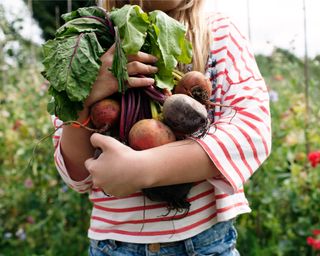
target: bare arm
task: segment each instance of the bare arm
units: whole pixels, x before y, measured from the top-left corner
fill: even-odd
[[[124,196],[142,189],[143,188],[199,181],[218,175],[219,172],[200,145],[196,142],[192,140],[184,140],[166,144],[162,146],[140,151],[136,151],[114,139],[110,137],[97,134],[91,136],[91,141],[94,146],[100,148],[104,151],[97,160],[90,159],[86,161],[86,167],[91,172],[95,186],[103,188],[108,193],[117,196]]]
[[[71,178],[76,181],[80,181],[84,179],[89,176],[89,172],[87,170],[84,165],[85,160],[93,156],[94,149],[90,142],[90,137],[92,132],[82,128],[75,128],[71,126],[64,126],[61,139],[61,149],[67,169]],[[79,115],[78,121],[82,122],[88,117],[89,111],[88,109],[84,109]]]
[[[202,147],[194,140],[186,139],[188,140],[178,141],[158,147],[147,150],[144,153],[144,171],[149,173],[151,169],[153,174],[150,174],[150,179],[146,185],[151,187],[158,186],[175,184],[200,181],[218,175],[219,172]]]
[[[69,126],[64,126],[61,139],[61,151],[69,174],[72,179],[79,182],[89,176],[89,173],[84,165],[85,160],[93,156],[94,150],[90,142],[91,132],[82,128],[76,128]],[[84,106],[84,110],[79,113],[79,118],[77,121],[82,122],[88,118],[90,107],[96,102],[110,96],[118,91],[118,84],[116,79],[109,70],[113,62],[114,45],[101,57],[102,64],[97,78],[88,97],[85,102]],[[149,75],[157,72],[157,68],[151,65],[157,60],[154,56],[139,51],[138,54],[134,55],[128,56],[128,60],[127,69],[129,76],[128,84],[132,87],[148,86],[154,83],[153,79],[148,77],[142,78],[133,77],[138,74]]]

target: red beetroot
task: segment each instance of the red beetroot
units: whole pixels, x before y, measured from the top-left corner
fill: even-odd
[[[130,129],[129,136],[129,146],[136,150],[142,150],[159,146],[172,142],[176,140],[175,136],[171,129],[159,120],[151,119],[143,119],[134,124],[134,126]]]
[[[183,75],[181,79],[175,87],[174,92],[176,94],[186,94],[192,97],[201,103],[205,105],[206,105],[209,100],[212,93],[212,85],[209,79],[205,75],[198,71],[192,71]]]
[[[208,114],[205,106],[193,98],[185,94],[174,94],[166,99],[163,105],[163,122],[167,125],[178,135],[189,135],[194,133],[200,130],[203,131],[206,129],[209,121],[208,118]]]
[[[92,122],[95,127],[95,128],[100,129],[109,128],[115,124],[116,123],[117,123],[120,117],[120,105],[116,100],[112,99],[103,99],[92,106],[90,113]]]
[[[131,129],[129,133],[129,146],[136,150],[142,150],[159,146],[172,142],[176,140],[174,133],[172,132],[170,128],[160,121],[153,119],[142,119],[136,123]],[[190,207],[190,204],[187,199],[187,196],[190,190],[193,185],[192,183],[183,183],[185,184],[180,184],[164,186],[154,187],[142,189],[143,194],[148,198],[153,201],[163,202],[163,201],[167,203],[168,211],[168,215],[171,210],[176,210],[176,212],[185,212],[177,218],[183,218],[188,212]]]

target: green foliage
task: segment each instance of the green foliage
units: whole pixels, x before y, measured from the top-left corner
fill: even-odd
[[[271,56],[257,56],[258,64],[269,88],[271,100],[272,125],[273,137],[272,154],[245,187],[247,195],[253,211],[252,213],[238,218],[239,248],[242,255],[251,256],[273,255],[277,256],[306,255],[316,255],[306,243],[306,238],[312,235],[312,230],[320,228],[320,167],[312,168],[308,162],[306,152],[306,133],[308,134],[311,151],[319,150],[320,146],[319,122],[320,114],[320,104],[318,100],[320,91],[320,66],[316,59],[309,62],[310,70],[310,102],[309,125],[306,125],[306,107],[304,73],[304,66],[302,61],[290,53],[282,49],[276,49]]]
[[[96,35],[92,33],[79,34],[81,35],[69,36],[62,40],[48,40],[44,46],[44,51],[45,59],[42,61],[45,68],[45,76],[50,82],[50,93],[54,98],[54,106],[49,113],[56,114],[62,121],[77,120],[77,112],[83,108],[82,104],[89,94],[93,83],[97,77],[101,63],[100,57],[104,52],[97,40]]]
[[[172,90],[174,85],[172,73],[178,62],[186,64],[190,63],[192,58],[192,47],[190,42],[185,40],[186,28],[179,23],[175,20],[171,18],[167,21],[167,16],[162,12],[155,10],[149,14],[151,23],[153,24],[154,29],[148,32],[149,36],[150,53],[158,58],[157,64],[159,71],[156,75],[156,85],[161,88],[165,88]]]
[[[106,13],[97,7],[78,8],[80,9],[62,15],[67,22],[56,31],[55,38],[46,42],[43,46],[43,62],[44,67],[43,76],[50,82],[49,93],[52,97],[47,109],[50,114],[54,114],[64,121],[77,120],[77,114],[83,107],[83,103],[89,94],[92,86],[98,74],[101,64],[100,57],[114,43],[114,36],[110,29],[107,25],[105,17]]]
[[[186,64],[191,63],[192,53],[191,43],[185,38],[186,33],[186,29],[184,25],[172,18],[162,11],[153,11],[149,13],[144,13],[138,5],[126,5],[121,8],[113,10],[110,16],[113,23],[118,29],[121,40],[122,50],[127,54],[136,54],[141,48],[146,52],[156,56],[158,60],[156,64],[159,70],[159,71],[155,76],[155,83],[157,87],[172,90],[174,83],[172,72],[179,62]],[[113,66],[113,73],[117,78],[121,77],[116,71]]]
[[[113,60],[111,71],[118,80],[120,92],[124,93],[127,89],[125,85],[128,78],[126,67],[127,60],[126,55],[138,53],[145,43],[148,34],[150,39],[146,42],[151,49],[150,53],[158,58],[157,65],[160,71],[155,77],[156,87],[172,89],[174,85],[173,75],[172,73],[179,61],[185,64],[191,63],[192,50],[191,43],[185,38],[186,32],[185,26],[161,11],[154,11],[149,14],[145,13],[138,5],[126,5],[119,9],[113,9],[110,13],[110,21],[107,14],[97,7],[80,8],[75,11],[62,15],[67,22],[56,31],[55,38],[46,42],[43,46],[43,53],[44,77],[50,82],[49,93],[53,98],[48,107],[49,113],[57,115],[62,121],[72,121],[77,119],[77,114],[82,108],[83,103],[87,97],[96,78],[101,64],[100,58],[103,53],[110,48],[111,44],[116,40],[116,49]],[[101,38],[106,38],[109,44],[101,46]],[[116,33],[112,32],[114,25]]]
[[[10,66],[5,79],[4,89],[0,95],[1,106],[0,121],[0,164],[1,168],[0,177],[1,182],[0,197],[0,255],[78,255],[86,250],[87,245],[86,232],[88,226],[90,206],[85,196],[69,191],[63,183],[57,173],[53,161],[53,146],[50,138],[39,143],[40,139],[50,134],[53,129],[46,108],[47,99],[44,95],[47,88],[39,73],[39,68],[31,66],[18,69]],[[61,246],[63,241],[68,241],[68,246]]]
[[[31,43],[20,37],[19,33],[12,26],[1,19],[1,29],[4,28],[5,40],[1,41],[3,49],[7,49],[12,42],[18,42],[19,46],[12,55],[4,52],[0,60],[0,82],[1,86],[0,95],[0,178],[1,182],[0,189],[0,256],[23,255],[86,255],[88,241],[86,236],[91,208],[86,195],[81,195],[70,191],[61,180],[53,163],[53,146],[50,136],[39,144],[39,140],[52,133],[53,129],[50,118],[46,111],[47,97],[47,85],[40,73],[43,67],[39,65],[39,49]]]

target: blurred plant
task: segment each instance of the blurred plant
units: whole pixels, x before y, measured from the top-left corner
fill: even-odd
[[[23,255],[44,256],[67,255],[87,255],[87,231],[91,207],[85,195],[80,195],[70,190],[66,192],[59,189],[64,185],[56,171],[53,161],[53,147],[51,139],[46,140],[39,144],[34,155],[33,150],[37,142],[53,130],[51,122],[46,110],[47,101],[46,84],[41,75],[42,67],[38,59],[40,50],[36,45],[32,45],[36,51],[30,51],[31,43],[24,40],[14,28],[12,24],[1,18],[0,25],[5,37],[1,42],[0,67],[0,171],[0,256]],[[17,51],[9,51],[11,41],[18,44]],[[30,57],[33,52],[35,52],[33,63]],[[33,156],[33,161],[28,165]],[[0,12],[2,11],[0,3]]]
[[[239,243],[238,247],[242,255],[251,256],[265,256],[270,255],[283,256],[300,255],[309,256],[314,255],[314,250],[305,242],[313,227],[320,225],[320,165],[316,165],[318,153],[311,155],[311,161],[305,151],[304,129],[305,101],[303,89],[303,62],[285,50],[276,49],[271,56],[257,56],[258,65],[268,85],[271,102],[272,127],[273,135],[272,153],[269,158],[246,185],[245,188],[252,210],[251,214],[240,216],[238,220]],[[313,81],[310,85],[310,103],[311,111],[309,131],[311,139],[311,148],[317,148],[320,144],[319,121],[320,115],[319,111],[320,107],[319,97],[320,89],[320,66],[318,60],[310,61],[310,76]],[[312,170],[308,169],[312,164],[316,167]]]

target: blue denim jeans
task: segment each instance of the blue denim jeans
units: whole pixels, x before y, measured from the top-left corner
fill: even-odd
[[[240,256],[239,252],[235,248],[237,236],[237,232],[233,225],[233,220],[219,223],[197,235],[188,239],[176,242],[167,243],[143,244],[120,242],[110,239],[101,241],[93,240],[90,241],[89,256],[206,256]]]

